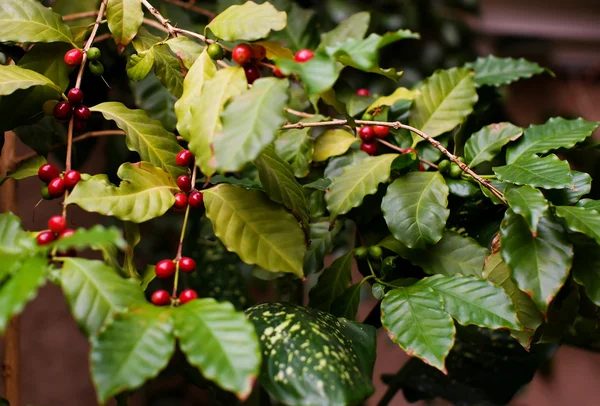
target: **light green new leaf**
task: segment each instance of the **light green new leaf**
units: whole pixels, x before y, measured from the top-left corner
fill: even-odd
[[[309,291],[309,306],[323,311],[330,312],[333,301],[337,298],[349,287],[352,281],[353,252],[350,252],[336,259],[330,266],[325,269],[319,277],[317,284]]]
[[[475,82],[478,86],[496,86],[507,85],[520,79],[525,78],[530,78],[534,75],[543,73],[546,69],[542,68],[536,63],[528,61],[523,58],[518,59],[508,58],[500,58],[490,55],[484,58],[480,57],[475,62],[466,64],[465,66],[475,71]]]
[[[127,247],[127,243],[123,238],[121,230],[116,227],[111,227],[107,228],[101,225],[96,225],[88,229],[81,228],[76,230],[73,235],[57,240],[47,246],[63,251],[73,248],[78,250],[82,250],[87,248],[98,249],[104,246],[111,245],[122,250],[123,250]]]
[[[240,170],[247,163],[255,159],[265,147],[274,141],[279,127],[286,122],[284,109],[289,97],[288,93],[289,81],[275,78],[264,78],[255,81],[251,89],[235,97],[222,113],[223,125],[223,130],[214,136],[213,145],[216,163],[215,167],[222,172],[230,172]]]
[[[106,175],[96,175],[85,181],[80,181],[64,203],[66,204],[76,204],[85,210],[119,218],[120,220],[140,223],[162,215],[171,208],[175,200],[174,193],[180,191],[172,177],[163,170],[145,162],[135,164],[125,163],[119,167],[117,174],[123,181],[118,187],[110,183]]]
[[[308,247],[304,262],[304,273],[308,275],[321,271],[324,264],[324,259],[327,254],[331,252],[334,247],[334,239],[341,230],[342,226],[342,222],[336,221],[331,229],[329,221],[321,221],[323,222],[312,223],[310,226],[310,246]]]
[[[324,49],[331,46],[334,46],[347,40],[352,38],[358,40],[363,39],[367,32],[370,20],[370,13],[366,12],[360,12],[352,15],[348,18],[344,20],[332,30],[325,33],[321,34],[321,42],[319,47]]]
[[[520,185],[526,185],[548,189],[559,189],[568,188],[573,186],[571,178],[569,165],[567,161],[562,161],[555,155],[549,155],[542,158],[535,156],[527,158],[523,158],[511,164],[499,167],[492,168],[498,179],[503,182],[508,182]]]
[[[13,1],[2,1],[0,4],[0,37],[4,42],[11,41],[19,43],[54,42],[66,42],[74,45],[71,30],[68,26],[64,24],[60,15],[53,12],[51,8],[44,7],[39,1],[33,0],[15,0]]]
[[[155,55],[154,48],[135,54],[131,55],[131,56],[127,63],[126,70],[128,78],[135,82],[139,82],[147,76],[153,68],[155,60]]]
[[[407,100],[412,101],[418,92],[418,91],[408,89],[403,87],[399,87],[391,94],[387,96],[381,96],[370,105],[370,106],[365,110],[369,112],[377,108],[380,108],[384,106],[391,106],[400,100]]]
[[[23,230],[19,217],[10,212],[0,214],[0,254],[5,255],[13,255],[18,256],[30,253],[35,248],[34,239]]]
[[[583,207],[561,206],[556,207],[556,216],[563,218],[567,225],[567,227],[573,231],[582,233],[595,240],[600,245],[600,213],[595,210]]]
[[[275,149],[277,154],[291,165],[294,172],[295,177],[302,178],[308,175],[310,168],[310,164],[312,160],[314,148],[314,141],[310,135],[310,127],[303,129],[284,130],[275,142]]]
[[[228,302],[217,302],[211,298],[205,298],[192,301],[177,308],[174,313],[175,333],[181,348],[191,365],[198,367],[204,377],[216,383],[225,390],[232,391],[242,400],[246,399],[250,393],[254,382],[258,374],[261,361],[259,343],[252,323],[248,321],[243,313],[236,311],[232,304]]]
[[[159,121],[150,119],[145,111],[141,110],[130,110],[121,103],[117,102],[105,102],[90,108],[91,112],[101,112],[106,119],[115,121],[118,127],[126,133],[126,142],[128,149],[138,152],[142,160],[150,163],[167,171],[174,179],[184,173],[184,169],[177,165],[176,160],[176,156],[182,149],[178,144],[176,136],[165,129]]]
[[[388,181],[390,176],[391,164],[398,156],[397,154],[385,154],[379,156],[366,158],[358,164],[347,167],[340,176],[333,178],[328,192],[325,197],[330,214],[332,219],[340,215],[348,213],[351,209],[359,206],[366,195],[375,194],[380,183]]]
[[[573,187],[569,188],[549,190],[543,192],[547,199],[555,205],[568,205],[576,203],[586,194],[590,193],[591,189],[592,178],[588,173],[575,171],[571,170],[570,177],[573,183]]]
[[[416,285],[421,285],[432,288],[435,292],[441,296],[444,302],[444,310],[461,324],[466,326],[470,324],[493,329],[505,328],[518,329],[522,327],[517,318],[515,309],[511,300],[504,290],[489,281],[470,276],[466,277],[459,275],[446,276],[437,275],[420,280]]]
[[[313,58],[308,61],[300,63],[290,59],[276,59],[276,65],[284,74],[289,75],[294,74],[298,76],[310,95],[320,95],[331,89],[337,80],[341,71],[342,67],[337,64],[331,57],[323,52],[317,52]]]
[[[445,360],[454,343],[455,335],[455,327],[451,316],[444,311],[444,303],[441,296],[430,287],[422,286],[399,287],[388,292],[381,303],[381,321],[392,341],[396,343],[410,356],[415,356],[446,374]]]
[[[600,246],[590,239],[586,241],[574,245],[574,256],[572,274],[575,281],[585,287],[586,295],[598,306],[600,306]]]
[[[114,320],[93,339],[90,358],[92,377],[97,390],[98,401],[104,405],[110,398],[128,389],[132,390],[138,388],[147,380],[156,376],[160,371],[166,367],[175,349],[175,339],[173,333],[172,309],[146,304],[135,308],[128,312],[115,315]]]
[[[523,186],[519,187],[510,187],[505,191],[504,195],[511,209],[517,214],[523,217],[526,221],[531,232],[535,235],[537,231],[537,226],[540,220],[549,208],[549,205],[543,195],[539,190],[529,186]]]
[[[540,219],[536,237],[533,236],[524,218],[515,214],[510,208],[506,213],[500,229],[502,258],[509,267],[519,288],[529,294],[542,312],[546,312],[548,306],[566,280],[571,266],[573,255],[573,249],[567,240],[562,226],[552,218],[552,215],[548,212]]]
[[[285,12],[280,12],[271,4],[267,2],[258,5],[250,0],[242,5],[233,5],[218,15],[207,25],[206,29],[210,29],[217,37],[227,41],[252,41],[267,37],[271,31],[279,31],[285,28],[287,21],[287,16]]]
[[[45,157],[38,155],[34,157],[23,161],[22,161],[17,168],[13,171],[9,171],[5,177],[0,179],[0,187],[7,179],[11,178],[17,180],[24,179],[30,177],[37,176],[40,167],[47,162]]]
[[[573,120],[567,120],[560,117],[556,117],[548,120],[545,124],[539,125],[533,125],[526,129],[523,136],[519,141],[508,148],[506,156],[507,163],[511,163],[528,158],[534,154],[543,154],[561,148],[571,148],[576,144],[583,141],[593,133],[597,129],[599,124],[595,122],[590,122],[580,118]]]
[[[450,212],[447,208],[449,190],[445,183],[442,175],[438,172],[411,172],[397,179],[389,186],[381,204],[381,208],[386,222],[394,237],[410,248],[424,249],[429,244],[435,244],[442,238],[446,223]]]
[[[225,184],[221,184],[204,192],[204,199],[207,217],[211,220],[216,235],[230,251],[237,253],[244,263],[255,264],[271,272],[282,272],[293,273],[299,277],[303,277],[303,264],[306,248],[304,236],[301,228],[296,219],[281,206],[273,202],[262,192],[254,190],[249,190]]]
[[[473,107],[478,99],[472,72],[464,68],[455,68],[448,70],[442,70],[438,71],[424,81],[414,99],[411,109],[410,124],[432,137],[436,137],[452,129],[461,123],[473,111]],[[413,135],[414,139],[422,140],[420,137]]]
[[[465,145],[464,151],[466,160],[472,168],[481,163],[490,161],[500,153],[503,146],[518,139],[523,133],[523,129],[507,122],[503,122],[496,124],[492,124],[484,127],[469,138]]]
[[[276,41],[271,40],[262,41],[254,42],[255,45],[260,45],[264,47],[266,51],[266,59],[273,60],[278,58],[282,58],[293,59],[294,55],[290,49],[284,46],[280,43]]]
[[[146,302],[145,298],[138,281],[132,279],[127,280],[118,275],[116,270],[108,266],[102,261],[79,258],[65,258],[60,277],[61,285],[72,313],[79,325],[88,336],[95,336],[111,317],[116,313],[123,311],[133,304],[142,304]]]
[[[108,0],[106,11],[106,15],[109,29],[117,47],[120,54],[133,39],[137,33],[143,22],[144,15],[141,0]]]
[[[203,51],[205,47],[187,37],[180,36],[178,37],[172,38],[166,41],[166,43],[170,48],[172,52],[176,55],[183,61],[184,65],[187,69],[191,69],[191,68]]]
[[[189,85],[190,92],[186,98],[176,104],[176,110],[178,117],[178,129],[182,131],[182,135],[189,143],[188,147],[195,157],[198,166],[206,176],[211,176],[215,171],[211,163],[213,156],[212,144],[216,134],[222,130],[222,125],[220,116],[226,103],[233,97],[242,93],[247,87],[247,81],[242,67],[230,67],[216,71],[216,68],[208,55],[204,54],[194,66],[190,72],[194,72],[194,77],[185,80]]]
[[[313,161],[318,162],[325,161],[331,157],[341,155],[348,151],[351,145],[360,140],[350,133],[341,129],[332,129],[334,130],[329,130],[322,134],[316,139],[313,156]]]
[[[6,66],[0,65],[0,96],[6,96],[11,94],[20,89],[27,89],[36,86],[46,86],[54,90],[59,94],[62,94],[62,89],[45,76],[29,69],[26,69],[16,65],[10,65]]]

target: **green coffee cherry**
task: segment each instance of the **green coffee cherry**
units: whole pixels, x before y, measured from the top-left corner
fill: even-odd
[[[90,61],[89,65],[89,69],[91,73],[95,76],[99,76],[103,75],[104,71],[104,67],[101,62],[95,61]]]
[[[451,164],[449,172],[449,176],[453,178],[460,178],[462,173],[462,171],[460,167],[456,164],[455,163],[451,163]]]
[[[211,59],[215,60],[219,60],[223,58],[224,54],[223,48],[219,45],[217,43],[213,43],[208,46],[207,52]]]
[[[46,116],[53,116],[54,114],[54,109],[57,104],[58,104],[58,100],[47,100],[43,105],[42,107],[43,111]]]
[[[368,252],[369,256],[373,259],[377,259],[381,258],[382,254],[383,254],[382,249],[378,246],[372,246],[368,248]]]
[[[41,190],[41,195],[44,200],[52,200],[53,198],[50,194],[47,185],[44,185]]]
[[[365,112],[362,117],[362,120],[368,121],[372,121],[374,119],[373,115],[367,112]]]
[[[444,160],[438,163],[438,171],[441,173],[446,173],[450,170],[451,162],[448,160]]]
[[[358,259],[365,259],[368,253],[367,248],[363,247],[359,247],[354,250],[354,256]]]
[[[98,61],[101,57],[101,52],[99,48],[95,47],[91,47],[87,52],[87,57],[89,61]]]
[[[465,159],[462,157],[458,157],[458,160],[461,162],[465,163]]]

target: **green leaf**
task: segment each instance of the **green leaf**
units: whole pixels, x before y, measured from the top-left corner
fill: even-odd
[[[63,92],[68,87],[70,81],[69,76],[73,69],[64,63],[64,54],[71,49],[71,45],[64,43],[37,43],[18,61],[18,65],[22,68],[32,70],[41,74],[58,86]]]
[[[182,149],[178,144],[176,136],[173,133],[167,132],[159,121],[150,119],[145,111],[141,110],[130,110],[121,103],[117,102],[105,102],[90,108],[91,112],[101,112],[106,119],[115,121],[118,127],[126,133],[126,143],[129,150],[138,152],[142,160],[150,163],[167,171],[174,179],[178,176],[184,173],[184,169],[177,165],[176,160],[176,156]]]
[[[23,230],[19,217],[10,212],[0,214],[0,254],[5,258],[8,256],[16,256],[16,257],[31,253],[35,247],[34,239]]]
[[[582,199],[582,200],[578,202],[578,206],[589,208],[598,211],[600,211],[600,200],[586,199]]]
[[[537,232],[537,227],[540,220],[548,210],[549,205],[541,192],[537,189],[527,186],[522,186],[520,187],[511,187],[507,189],[504,195],[511,209],[517,214],[524,218],[531,232],[535,236]]]
[[[525,78],[530,78],[534,75],[543,73],[545,69],[541,67],[536,63],[528,61],[522,58],[518,59],[508,58],[500,58],[490,55],[484,58],[480,57],[473,63],[466,64],[466,67],[475,70],[475,82],[478,86],[496,86],[507,85],[520,79]]]
[[[241,400],[246,399],[250,393],[259,370],[261,358],[259,345],[253,325],[248,321],[243,313],[236,311],[231,303],[225,302],[220,303],[211,298],[204,298],[193,301],[177,308],[174,313],[175,333],[181,348],[191,365],[198,367],[204,377],[215,382],[224,389],[236,393]]]
[[[336,259],[332,264],[323,271],[319,277],[317,284],[309,291],[309,306],[323,311],[330,312],[333,301],[338,297],[349,287],[352,281],[353,252],[350,252]]]
[[[318,44],[318,34],[316,18],[316,13],[314,9],[305,9],[293,2],[286,7],[287,17],[287,25],[283,30],[270,33],[269,38],[284,44],[295,52],[300,49],[307,48],[312,49]]]
[[[583,141],[593,133],[598,127],[599,123],[586,121],[580,118],[573,120],[567,120],[560,117],[550,119],[544,125],[533,125],[526,129],[523,136],[519,141],[508,148],[506,156],[507,163],[511,163],[528,158],[534,154],[543,154],[561,148],[570,148]]]
[[[136,106],[146,111],[151,118],[160,121],[166,130],[171,132],[175,130],[177,119],[175,115],[174,106],[177,99],[165,88],[164,88],[155,75],[150,75],[138,83],[130,82],[130,86],[134,100]]]
[[[135,263],[135,258],[134,251],[136,246],[140,243],[141,239],[140,231],[138,226],[136,223],[128,222],[124,222],[124,230],[127,247],[124,252],[123,265],[124,272],[128,275],[137,276],[141,276],[142,290],[145,291],[148,285],[154,278],[155,274],[153,268],[151,272],[147,272],[149,267],[142,271],[143,275],[140,274]]]
[[[314,141],[310,136],[310,127],[303,129],[296,129],[284,131],[275,142],[275,149],[277,154],[291,165],[295,176],[299,178],[302,178],[308,175],[310,168],[310,164],[312,160],[314,148]]]
[[[295,218],[282,207],[268,199],[266,195],[260,191],[248,190],[224,184],[220,184],[204,192],[204,199],[207,217],[211,220],[216,234],[229,250],[237,253],[244,262],[250,264],[255,264],[269,271],[293,273],[299,277],[303,276],[303,262],[306,251],[306,247],[302,230]]]
[[[548,190],[544,193],[547,199],[556,205],[569,205],[578,202],[582,196],[583,196],[591,192],[592,177],[587,173],[570,170],[570,177],[574,187],[562,189]]]
[[[320,178],[318,179],[305,185],[301,186],[306,189],[313,189],[319,191],[324,191],[328,189],[331,184],[331,180],[327,178]]]
[[[394,237],[410,248],[424,249],[428,244],[435,244],[442,238],[446,223],[450,212],[447,208],[449,191],[440,172],[411,172],[397,179],[388,187],[387,192],[382,202],[381,207],[385,220]]]
[[[221,13],[210,22],[205,29],[210,29],[214,35],[226,41],[252,41],[267,37],[271,31],[280,31],[286,27],[287,17],[286,13],[278,11],[273,5],[268,2],[258,5],[250,0],[242,5],[235,5],[230,7]]]
[[[444,311],[444,303],[441,296],[431,288],[424,286],[411,286],[393,289],[387,293],[381,304],[381,321],[392,341],[396,343],[410,356],[416,356],[428,364],[446,373],[445,360],[454,343],[455,329],[452,317]]]
[[[445,178],[446,185],[448,186],[450,194],[460,197],[471,197],[475,195],[481,191],[478,186],[470,181],[464,180],[459,179]]]
[[[245,164],[255,159],[265,147],[275,140],[278,128],[285,123],[284,108],[288,100],[288,93],[289,81],[275,78],[263,78],[254,82],[251,89],[234,97],[222,113],[223,125],[223,132],[214,138],[213,145],[217,169],[224,172],[240,170]]]
[[[172,313],[170,308],[159,307],[148,304],[137,307],[126,313],[117,314],[114,319],[98,336],[93,338],[90,358],[92,378],[96,387],[99,403],[106,403],[111,397],[128,389],[132,390],[138,388],[147,380],[156,376],[160,371],[166,367],[175,349],[175,339],[173,334]]]
[[[47,86],[52,89],[61,94],[62,90],[58,86],[45,76],[32,70],[23,68],[19,66],[13,65],[4,66],[0,64],[0,96],[6,96],[11,94],[20,89],[27,89],[36,86]]]
[[[567,225],[567,227],[573,231],[582,233],[595,240],[600,245],[600,213],[595,210],[583,207],[559,206],[556,209],[556,215],[564,219]]]
[[[30,177],[37,176],[40,167],[47,162],[45,157],[39,155],[32,158],[22,161],[17,168],[13,171],[9,171],[5,177],[0,179],[0,187],[7,179],[11,178],[17,180],[24,179]]]
[[[320,48],[324,48],[336,45],[352,38],[358,40],[363,39],[367,32],[370,20],[370,13],[366,12],[360,12],[352,15],[343,21],[332,30],[328,32],[321,34],[321,42],[319,46]]]
[[[342,156],[336,157],[330,160],[327,165],[324,172],[324,176],[329,179],[333,179],[336,177],[341,175],[346,167],[352,166],[357,164],[363,161],[364,159],[370,156],[361,150],[351,150],[347,153]]]
[[[120,220],[140,223],[162,215],[171,208],[175,200],[173,194],[179,191],[175,181],[163,170],[145,162],[141,162],[136,164],[126,163],[120,166],[116,176],[123,180],[118,187],[110,183],[106,175],[96,175],[85,181],[80,181],[66,200],[64,204],[76,204],[85,210],[119,218]]]
[[[365,110],[369,112],[382,107],[387,106],[392,106],[397,102],[401,100],[407,100],[412,101],[415,97],[418,91],[410,90],[403,87],[399,87],[391,95],[385,96],[381,96],[370,105],[370,106]]]
[[[46,272],[48,264],[48,259],[41,256],[34,256],[25,260],[17,271],[7,281],[0,285],[0,333],[4,332],[12,316],[18,314],[24,309],[25,305],[35,297],[39,288],[46,282]],[[1,233],[0,240],[4,240],[12,231],[13,227],[9,225],[9,229],[0,226]],[[3,258],[3,266],[6,265],[5,258]],[[4,246],[0,250],[7,251]],[[12,220],[8,221],[14,225]]]
[[[138,82],[145,78],[150,72],[154,68],[155,56],[154,48],[150,49],[136,54],[131,55],[131,56],[127,63],[126,70],[128,78],[135,82]]]
[[[600,246],[590,239],[586,241],[574,245],[574,256],[572,272],[575,281],[585,287],[586,295],[598,306],[600,306]]]
[[[334,247],[334,239],[341,230],[342,226],[342,222],[335,222],[332,227],[328,220],[322,222],[312,223],[310,226],[310,246],[308,247],[304,262],[304,273],[308,275],[321,271],[324,264],[324,259],[327,254],[331,252]]]
[[[289,75],[295,74],[299,77],[301,82],[305,85],[307,90],[310,95],[319,95],[331,89],[337,80],[341,69],[332,58],[322,52],[317,52],[313,58],[305,62],[300,63],[289,59],[276,59],[276,65],[284,74]]]
[[[313,156],[313,161],[318,162],[325,161],[331,157],[341,155],[347,152],[351,145],[360,140],[347,131],[340,129],[333,129],[325,132],[316,139]]]
[[[555,155],[549,155],[542,158],[536,156],[521,159],[511,164],[492,168],[499,181],[514,183],[518,185],[526,185],[548,189],[557,189],[568,188],[573,186],[570,176],[570,169],[567,161],[562,161]]]
[[[271,200],[284,205],[288,209],[300,220],[304,229],[308,231],[310,219],[307,201],[302,187],[297,181],[293,174],[293,170],[289,164],[278,157],[272,148],[266,148],[254,162],[258,171],[259,179],[263,186],[265,191]]]
[[[391,165],[394,159],[399,156],[396,154],[385,154],[375,157],[369,157],[362,160],[359,164],[347,167],[340,176],[333,178],[332,183],[328,192],[325,197],[330,214],[332,219],[340,215],[348,213],[352,208],[357,207],[361,204],[365,196],[376,193],[379,183],[389,181]]]
[[[0,6],[0,37],[3,42],[11,41],[16,42],[32,43],[41,42],[66,42],[74,45],[70,28],[63,23],[61,16],[53,12],[51,8],[45,7],[36,0],[20,0],[16,1],[4,1]]]
[[[183,61],[184,65],[187,69],[191,69],[191,68],[203,51],[205,47],[187,37],[180,36],[178,37],[172,38],[166,41],[166,43],[174,54],[176,55]]]
[[[510,268],[519,288],[529,294],[542,312],[546,311],[548,306],[566,280],[572,263],[573,249],[566,239],[562,226],[554,220],[548,211],[538,222],[537,236],[533,236],[524,218],[515,214],[510,208],[506,213],[500,229],[502,258]]]
[[[281,403],[289,405],[347,405],[359,403],[374,391],[372,376],[375,358],[376,331],[374,327],[337,318],[324,312],[287,303],[275,303],[258,304],[247,310],[248,317],[253,321],[262,345],[263,363],[259,382],[266,390]]]
[[[182,96],[183,88],[183,75],[181,71],[181,67],[177,58],[171,55],[168,50],[168,46],[165,44],[161,44],[153,47],[154,53],[154,72],[161,82],[174,96],[178,98]]]
[[[488,281],[474,277],[464,277],[460,275],[445,276],[437,275],[420,280],[417,284],[431,288],[442,297],[444,304],[444,310],[461,324],[466,326],[470,324],[493,329],[506,328],[518,329],[522,327],[517,319],[516,313],[510,297],[499,287]]]
[[[410,121],[411,126],[415,127],[432,137],[436,137],[452,129],[463,122],[466,117],[473,111],[473,107],[478,99],[472,72],[464,68],[454,68],[449,70],[442,70],[438,71],[424,81],[415,97],[411,108]],[[414,139],[423,140],[419,137],[413,135]]]
[[[268,40],[266,41],[259,41],[254,43],[254,44],[263,46],[266,51],[266,59],[273,60],[277,58],[284,58],[293,59],[294,55],[291,50],[287,48],[277,41]]]
[[[98,249],[103,246],[111,245],[123,250],[127,247],[127,243],[123,238],[121,230],[115,227],[106,228],[101,225],[96,225],[89,229],[80,228],[76,230],[73,235],[54,241],[49,247],[55,248],[59,250],[64,251],[73,248],[78,250],[82,250],[87,248]]]
[[[523,129],[507,122],[504,122],[496,124],[492,124],[484,127],[469,138],[465,145],[465,158],[471,167],[474,167],[481,163],[490,161],[500,153],[503,146],[520,138],[523,133]]]
[[[144,16],[142,8],[142,4],[140,0],[108,0],[106,11],[106,15],[109,29],[120,54],[125,48],[134,38],[142,24]]]
[[[215,171],[211,164],[213,153],[211,146],[217,133],[221,132],[223,127],[221,121],[220,116],[226,103],[233,97],[242,93],[247,87],[247,83],[243,68],[239,67],[232,67],[221,69],[217,71],[212,61],[208,60],[208,54],[203,54],[204,56],[199,59],[190,72],[197,71],[192,79],[186,79],[186,83],[191,83],[189,98],[185,98],[185,102],[179,101],[176,105],[176,111],[179,120],[178,129],[182,131],[182,135],[189,143],[188,147],[195,156],[197,164],[203,173],[208,176],[212,175]],[[189,110],[189,115],[185,112]]]
[[[331,307],[331,313],[336,316],[345,318],[352,321],[355,320],[360,303],[361,295],[361,289],[365,279],[362,280],[362,281],[351,286],[344,290],[342,294],[333,300]]]

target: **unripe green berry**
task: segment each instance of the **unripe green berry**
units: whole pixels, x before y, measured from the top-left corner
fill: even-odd
[[[51,200],[54,198],[50,195],[47,184],[46,186],[45,184],[41,189],[41,195],[44,200]]]
[[[450,170],[451,162],[448,160],[444,160],[438,163],[438,171],[441,173],[446,173]]]
[[[224,54],[223,48],[219,45],[217,43],[213,43],[208,46],[207,52],[211,59],[215,60],[219,60],[223,58]]]
[[[465,162],[465,158],[461,157],[458,157],[458,159],[459,161],[464,163]]]
[[[460,178],[462,173],[462,171],[460,167],[456,164],[455,163],[451,163],[451,164],[449,172],[449,176],[453,178]]]
[[[89,61],[98,61],[101,57],[101,52],[99,48],[95,47],[91,47],[87,52],[87,57]]]
[[[367,248],[363,247],[359,247],[354,250],[354,256],[358,259],[365,259],[368,253]]]
[[[373,115],[367,112],[365,112],[362,117],[362,120],[368,121],[372,121],[374,117],[373,116]]]
[[[104,67],[101,62],[95,61],[90,61],[89,65],[89,69],[91,73],[95,76],[99,76],[103,75],[104,71]]]
[[[380,259],[383,253],[381,248],[380,247],[375,245],[368,248],[368,255],[373,259]]]

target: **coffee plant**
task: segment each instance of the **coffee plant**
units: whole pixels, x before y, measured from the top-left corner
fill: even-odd
[[[62,211],[49,218],[47,230],[25,231],[14,213],[0,214],[0,332],[47,281],[60,286],[76,321],[91,343],[91,373],[100,404],[116,396],[123,405],[130,394],[163,371],[174,357],[183,356],[190,382],[212,390],[214,404],[234,404],[260,392],[261,404],[340,405],[361,403],[374,392],[373,373],[379,327],[412,358],[397,374],[381,377],[390,387],[380,404],[387,404],[400,389],[409,400],[441,397],[457,404],[500,404],[507,403],[564,341],[597,350],[597,310],[600,305],[600,202],[584,197],[591,192],[591,175],[570,168],[566,153],[594,146],[590,138],[599,123],[558,117],[523,129],[508,122],[490,122],[486,114],[500,87],[550,71],[523,59],[485,57],[458,67],[437,71],[419,83],[379,95],[367,86],[349,92],[341,71],[357,71],[395,83],[403,74],[397,67],[380,67],[380,49],[401,41],[419,41],[419,35],[406,29],[369,34],[370,13],[359,11],[332,29],[320,31],[314,13],[291,2],[225,4],[217,15],[189,1],[113,0],[56,3],[54,10],[35,0],[4,0],[0,5],[0,40],[6,59],[0,67],[1,130],[11,131],[36,152],[19,158],[5,180],[40,177],[40,199],[62,199]],[[106,153],[107,160],[120,160],[116,174],[85,174],[75,168],[90,152],[77,146],[103,136],[133,153],[123,155],[116,146]],[[141,224],[164,216],[180,227],[179,241],[165,232],[159,244],[168,254],[155,264],[140,256]],[[71,229],[68,214],[72,206],[113,218],[111,226]],[[248,288],[258,280],[276,288],[278,301],[254,304]],[[124,71],[133,90],[105,91],[103,78]],[[378,302],[363,322],[355,321],[360,303],[370,295]],[[50,151],[65,161],[58,167],[46,161]],[[331,252],[337,259],[323,269]],[[305,307],[304,288],[311,286]],[[351,277],[355,267],[363,278]]]

